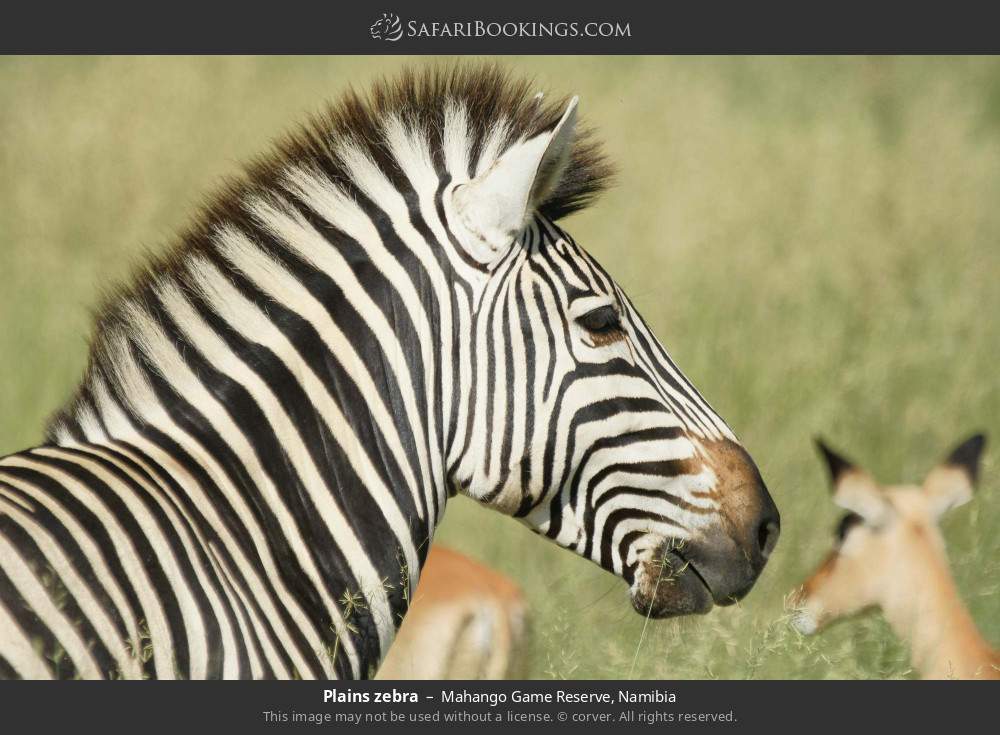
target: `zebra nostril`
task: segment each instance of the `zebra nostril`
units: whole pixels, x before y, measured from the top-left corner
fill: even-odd
[[[767,519],[760,524],[758,528],[758,545],[762,558],[767,559],[775,546],[780,532],[780,527],[778,522],[772,519]]]

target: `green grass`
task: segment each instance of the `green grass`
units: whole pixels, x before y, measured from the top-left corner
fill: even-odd
[[[519,525],[459,499],[450,508],[440,538],[519,579],[531,603],[534,640],[531,674],[538,677],[627,677],[659,677],[896,677],[909,675],[907,653],[877,615],[853,620],[807,640],[790,631],[783,618],[783,597],[826,552],[836,515],[809,438],[819,431],[885,481],[918,480],[955,441],[981,427],[1000,445],[1000,62],[995,59],[570,58],[505,58],[510,68],[537,77],[540,87],[580,94],[582,114],[599,130],[620,170],[619,184],[592,209],[567,222],[568,228],[622,283],[683,368],[738,433],[758,462],[783,515],[782,540],[753,593],[737,608],[717,609],[706,617],[651,623],[639,645],[644,620],[630,609],[623,584],[589,563],[534,537]],[[67,396],[84,363],[89,314],[102,286],[122,278],[145,247],[159,247],[219,180],[323,99],[408,63],[400,58],[163,59],[0,59],[0,454],[37,442],[44,418]],[[945,530],[961,591],[986,636],[1000,644],[1000,446],[988,448],[978,498],[946,519]]]

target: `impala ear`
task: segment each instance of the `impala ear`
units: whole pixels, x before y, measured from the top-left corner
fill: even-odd
[[[833,502],[840,507],[857,514],[869,525],[878,526],[884,522],[890,511],[890,507],[877,483],[870,474],[828,447],[821,438],[817,437],[815,443],[827,465],[830,473],[833,493]]]
[[[508,246],[522,230],[529,215],[558,185],[571,155],[577,117],[577,98],[573,97],[561,118],[553,129],[514,144],[487,170],[468,183],[455,188],[454,204],[457,214],[470,235],[481,241],[490,251],[497,252]]]
[[[966,503],[972,499],[974,487],[978,479],[980,457],[985,445],[985,436],[981,433],[972,436],[957,446],[944,461],[930,472],[924,482],[923,489],[930,501],[932,513],[938,517],[948,510]]]

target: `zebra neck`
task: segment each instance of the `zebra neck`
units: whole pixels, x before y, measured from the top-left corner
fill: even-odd
[[[76,400],[55,422],[50,434],[58,444],[92,443],[114,448],[145,464],[155,484],[168,485],[203,527],[204,539],[217,539],[235,582],[300,611],[288,625],[300,631],[299,650],[308,662],[317,643],[337,650],[338,672],[364,676],[383,656],[406,609],[446,499],[443,450],[454,393],[449,381],[453,330],[447,296],[438,301],[443,274],[406,258],[418,245],[396,241],[394,259],[413,270],[398,274],[370,242],[362,243],[320,219],[274,210],[249,223],[217,229],[212,251],[192,251],[168,278],[148,281],[121,302],[98,338],[98,353]],[[321,660],[311,670],[329,674]],[[387,231],[378,242],[392,242]]]

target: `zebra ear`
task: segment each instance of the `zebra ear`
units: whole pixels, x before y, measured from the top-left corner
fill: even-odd
[[[455,210],[468,231],[494,252],[504,249],[518,236],[534,208],[543,201],[559,183],[571,153],[577,116],[577,98],[573,97],[561,119],[553,129],[514,144],[487,170],[467,184],[457,187],[454,193]]]

